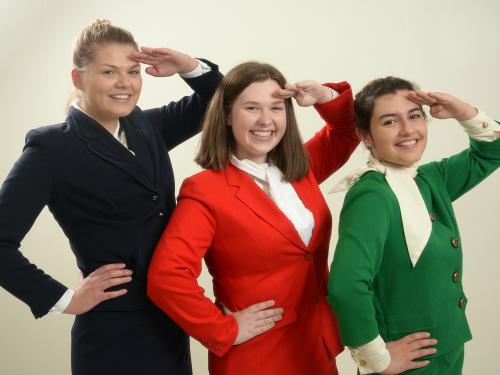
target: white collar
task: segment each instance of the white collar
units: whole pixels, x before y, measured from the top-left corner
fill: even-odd
[[[366,164],[338,183],[334,187],[330,192],[337,192],[349,189],[361,176],[369,171],[376,171],[383,174],[387,182],[394,193],[397,199],[400,209],[405,238],[410,258],[414,268],[428,241],[432,231],[432,226],[426,206],[414,178],[417,174],[417,166],[405,167],[400,167],[380,162],[371,155]]]

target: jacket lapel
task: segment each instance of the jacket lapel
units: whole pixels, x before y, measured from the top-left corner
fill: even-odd
[[[293,225],[290,221],[277,206],[257,184],[247,174],[231,164],[229,164],[225,170],[227,181],[229,185],[238,187],[235,193],[236,198],[238,199],[248,207],[258,216],[281,234],[297,247],[303,250],[307,250],[307,248]]]
[[[78,109],[71,107],[66,121],[69,125],[76,133],[79,138],[86,142],[90,151],[101,158],[121,169],[147,188],[155,191],[153,182],[145,171],[144,162],[135,156],[96,121]],[[133,134],[131,138],[132,143],[138,143]],[[128,133],[126,133],[127,137],[128,142]]]

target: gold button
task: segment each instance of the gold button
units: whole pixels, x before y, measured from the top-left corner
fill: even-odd
[[[458,283],[460,280],[460,274],[458,272],[454,272],[452,276],[452,279],[454,283]]]
[[[458,238],[457,237],[453,237],[451,240],[451,244],[453,248],[458,248],[460,246],[460,242]]]
[[[360,362],[360,366],[363,367],[364,367],[368,364],[367,363],[365,360],[361,360]]]
[[[436,217],[434,213],[430,212],[429,215],[431,222],[434,222],[436,219]]]
[[[464,308],[466,304],[466,300],[463,296],[462,298],[460,298],[458,306],[461,308]]]
[[[482,128],[486,129],[487,127],[488,129],[489,125],[487,122],[483,122],[482,124]]]

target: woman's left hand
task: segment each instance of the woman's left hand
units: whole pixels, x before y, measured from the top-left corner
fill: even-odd
[[[445,93],[435,92],[412,91],[408,93],[408,99],[420,105],[428,105],[430,108],[430,112],[431,116],[440,119],[444,119],[453,118],[459,121],[465,121],[474,118],[477,114],[477,110],[469,104],[464,102],[457,98]]]
[[[305,107],[320,103],[324,103],[329,101],[333,98],[331,90],[327,87],[315,81],[309,80],[293,83],[287,83],[284,89],[277,90],[274,94],[277,97],[284,99],[294,97],[298,105]]]
[[[149,65],[146,69],[146,73],[156,77],[167,77],[179,73],[187,73],[194,70],[197,66],[199,62],[192,57],[184,53],[168,48],[157,48],[141,47],[141,52],[135,52],[132,57],[135,61]]]

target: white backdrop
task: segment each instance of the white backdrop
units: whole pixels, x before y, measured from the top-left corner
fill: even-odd
[[[497,92],[500,87],[500,23],[497,16],[500,12],[500,2],[493,0],[396,1],[280,0],[228,1],[172,0],[114,1],[0,0],[0,64],[1,88],[0,177],[2,181],[21,152],[26,132],[31,128],[63,121],[66,100],[72,89],[70,77],[72,42],[82,28],[96,18],[108,18],[115,24],[129,29],[141,45],[158,47],[166,46],[215,61],[225,73],[237,63],[251,59],[269,62],[280,68],[290,81],[309,79],[324,81],[349,80],[356,92],[368,81],[379,76],[398,75],[418,82],[423,89],[449,92],[476,105],[496,118],[500,118],[500,104]],[[498,195],[500,176],[499,172],[455,203],[455,209],[461,226],[465,263],[464,284],[469,299],[468,315],[475,339],[466,346],[465,374],[495,373],[499,348],[500,284],[497,270],[500,259],[496,210],[500,209]],[[0,288],[0,374],[21,375],[32,373],[58,375],[69,375],[71,317],[49,315],[36,321],[25,305]],[[48,273],[69,286],[75,286],[79,277],[74,258],[65,238],[48,211],[44,210],[21,246],[23,253]],[[436,121],[430,123],[430,140],[424,160],[441,158],[466,148],[467,138],[454,121]],[[144,108],[156,106],[190,93],[180,78],[158,79],[146,77],[139,105]],[[177,184],[199,169],[192,161],[198,140],[198,136],[171,152]],[[313,110],[299,108],[297,112],[303,137],[307,140],[322,124]],[[207,351],[193,340],[192,354],[194,374],[207,374]],[[326,192],[332,183],[363,162],[368,154],[359,148],[348,164],[321,187]],[[355,370],[347,352],[338,358],[340,374],[354,374]],[[333,213],[335,227],[343,198],[343,194],[326,197]],[[211,283],[208,275],[204,274],[199,282],[210,291]],[[337,238],[332,236],[332,252]]]

